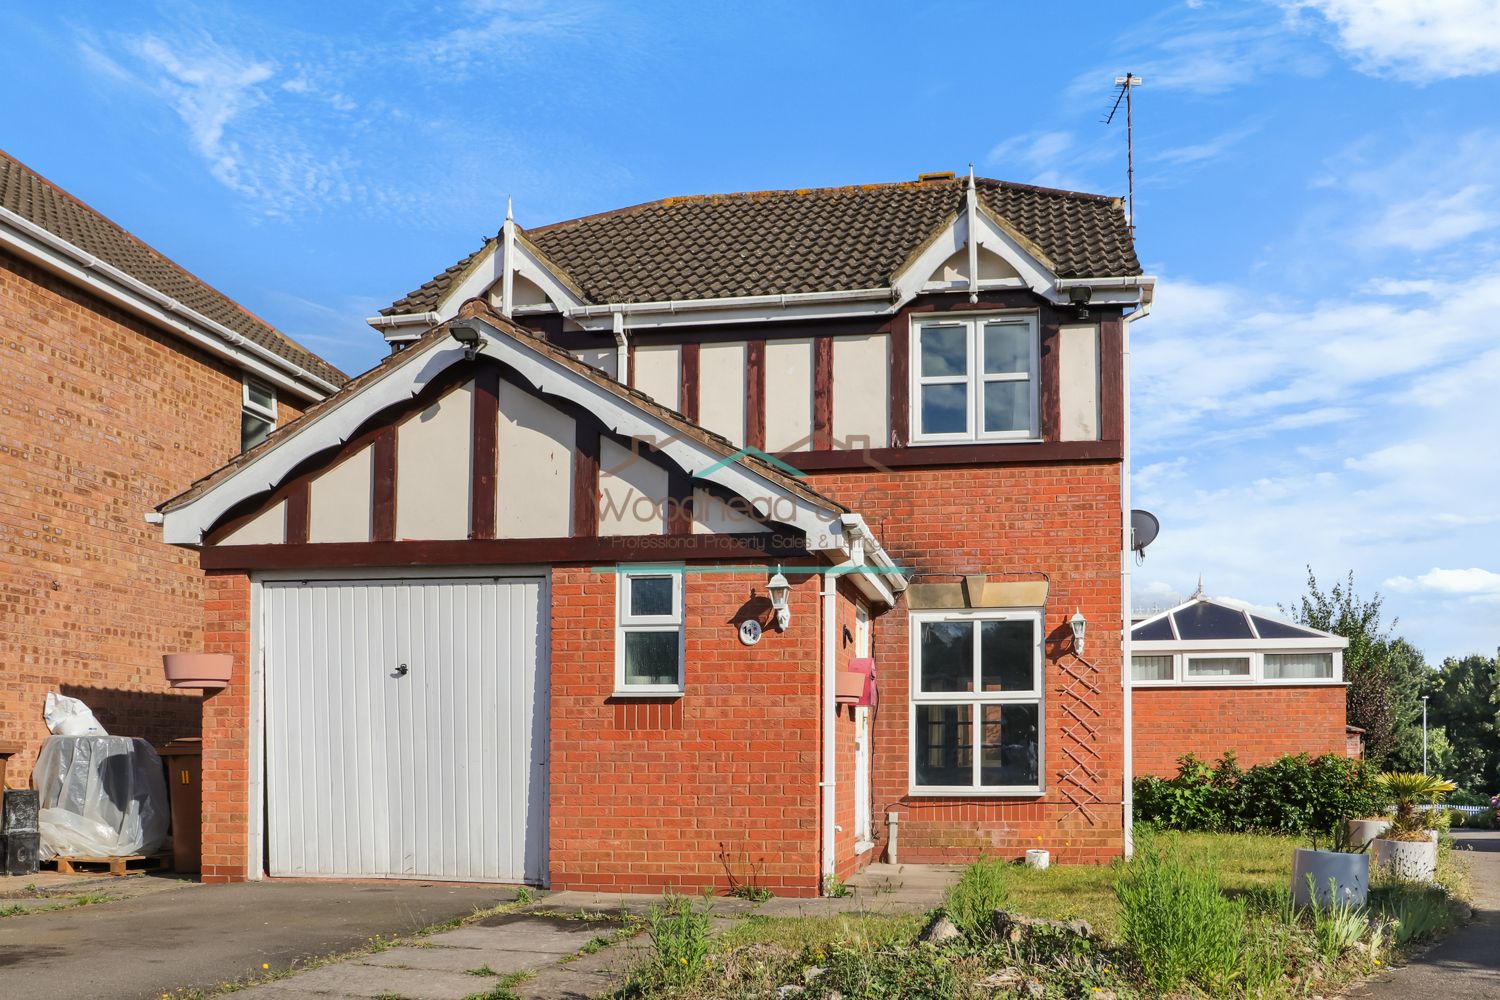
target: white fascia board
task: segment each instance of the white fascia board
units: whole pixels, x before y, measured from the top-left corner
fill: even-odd
[[[139,317],[221,357],[304,400],[319,401],[338,387],[186,306],[15,213],[0,207],[0,245]]]
[[[892,284],[898,303],[904,304],[921,293],[931,277],[942,263],[963,247],[967,241],[967,221],[961,213],[954,221],[935,237],[931,243],[914,259],[892,276]]]
[[[366,317],[365,322],[377,330],[386,330],[404,327],[419,327],[423,331],[437,325],[442,321],[441,316],[435,311],[411,314],[379,315]],[[419,333],[414,333],[410,335],[418,337]],[[396,335],[387,334],[388,339]]]
[[[1337,652],[1347,647],[1347,640],[1332,638],[1213,640],[1146,640],[1132,639],[1132,652],[1143,654],[1154,653],[1177,653],[1200,654],[1252,652],[1305,651]]]
[[[807,534],[810,550],[841,550],[848,544],[840,517],[786,491],[737,461],[705,472],[724,457],[696,440],[679,435],[673,427],[553,360],[494,330],[485,320],[476,317],[486,355],[509,365],[544,393],[571,400],[593,414],[617,434],[658,442],[658,450],[696,477],[717,484],[747,499],[768,496],[787,496],[792,502],[792,517],[784,523]],[[345,443],[372,414],[413,397],[450,366],[464,359],[464,350],[445,337],[328,410],[303,419],[286,438],[195,499],[163,514],[163,541],[178,545],[200,545],[204,534],[235,504],[273,488],[306,458]]]
[[[502,241],[496,239],[485,249],[466,277],[449,291],[439,302],[435,311],[442,322],[455,316],[461,304],[471,298],[485,298],[487,291],[497,283],[504,280],[506,269]],[[510,242],[516,252],[512,273],[526,278],[536,284],[555,306],[564,312],[583,306],[584,302],[545,265],[529,245],[523,234],[518,234]],[[510,303],[502,303],[502,307],[509,309]]]
[[[983,211],[960,213],[921,253],[894,276],[892,283],[897,292],[898,304],[904,304],[929,288],[929,280],[943,262],[970,243],[968,215],[972,214],[976,219],[973,236],[977,246],[995,253],[1018,272],[1020,279],[1005,279],[1002,283],[976,282],[975,289],[982,291],[988,285],[995,288],[1023,288],[1028,289],[1056,304],[1066,302],[1066,296],[1059,292],[1056,275]],[[968,291],[971,287],[967,279],[948,291]]]

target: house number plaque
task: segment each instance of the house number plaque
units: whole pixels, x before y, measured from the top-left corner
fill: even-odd
[[[757,619],[748,619],[739,626],[739,639],[745,645],[749,646],[757,644],[762,636],[762,627]]]

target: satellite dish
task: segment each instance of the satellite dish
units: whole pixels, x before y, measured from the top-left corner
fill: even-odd
[[[1134,508],[1131,512],[1132,548],[1138,556],[1143,557],[1145,548],[1158,536],[1160,527],[1158,519],[1148,511]]]

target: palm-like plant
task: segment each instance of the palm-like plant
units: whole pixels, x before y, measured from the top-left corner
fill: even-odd
[[[1425,834],[1426,823],[1424,818],[1417,808],[1419,803],[1435,803],[1444,795],[1455,790],[1456,786],[1453,782],[1436,776],[1404,772],[1388,772],[1381,775],[1381,788],[1394,802],[1396,807],[1392,825],[1392,832],[1398,834]]]

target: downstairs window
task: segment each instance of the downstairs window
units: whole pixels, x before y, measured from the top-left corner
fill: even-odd
[[[910,781],[913,794],[1038,794],[1041,790],[1042,678],[1041,619],[1038,612],[937,612],[912,615],[911,738]]]

